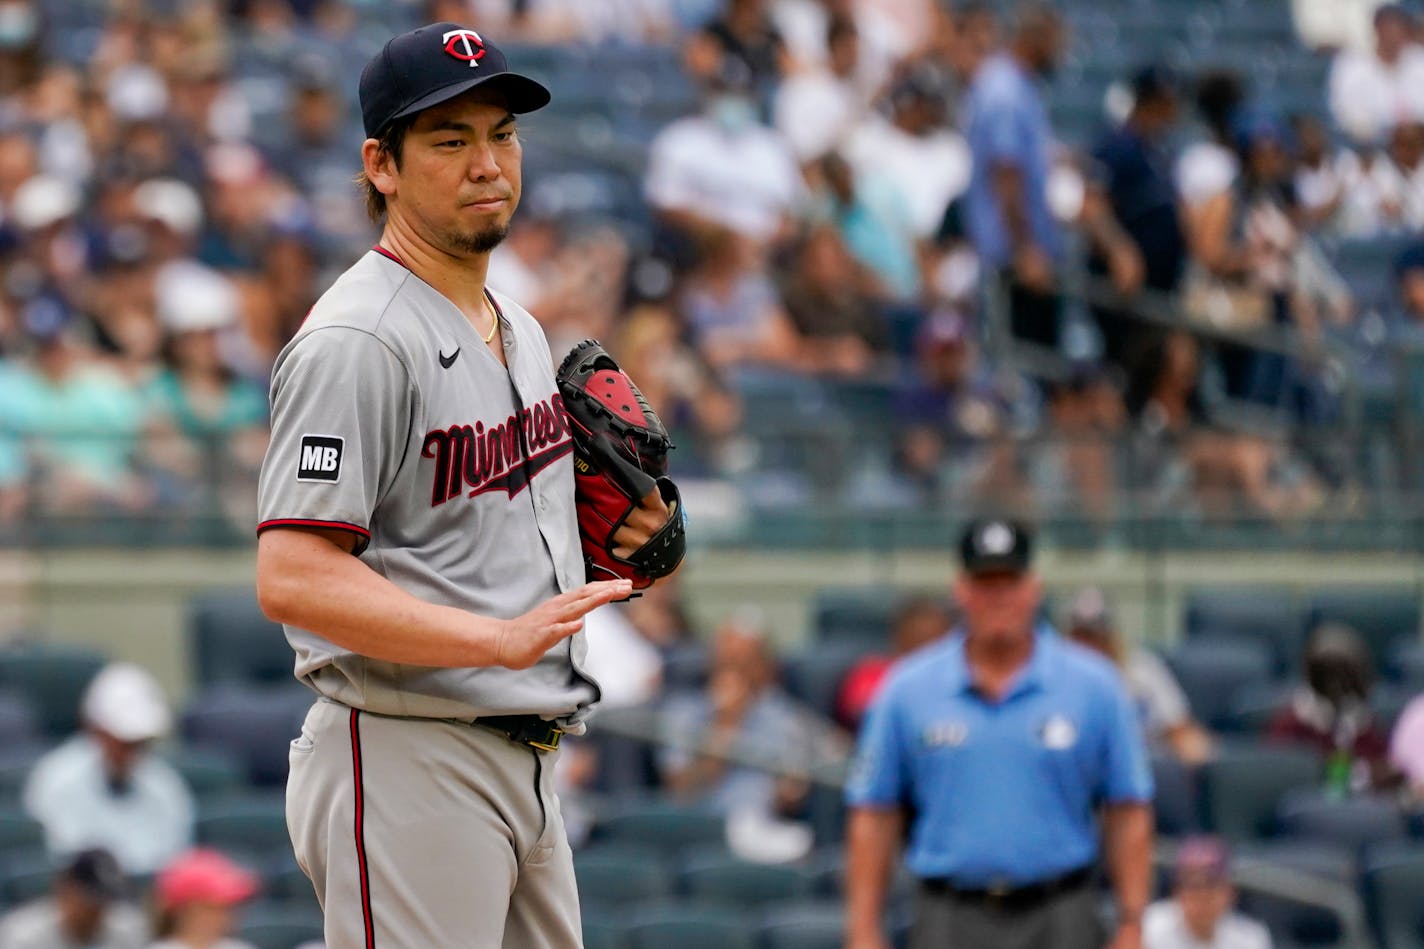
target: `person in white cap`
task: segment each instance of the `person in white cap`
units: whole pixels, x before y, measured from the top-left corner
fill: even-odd
[[[69,854],[91,846],[109,849],[127,874],[150,875],[191,844],[194,815],[192,795],[180,775],[150,751],[151,743],[169,730],[172,716],[159,686],[149,673],[134,664],[114,663],[102,670],[87,689],[82,704],[83,731],[38,761],[25,784],[22,801],[26,810],[44,826],[47,848],[53,855]]]

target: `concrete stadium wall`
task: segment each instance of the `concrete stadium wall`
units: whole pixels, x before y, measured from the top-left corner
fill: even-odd
[[[190,667],[185,635],[188,601],[194,594],[216,587],[251,587],[255,576],[253,551],[66,549],[0,554],[0,629],[10,636],[28,635],[52,641],[92,645],[151,668],[176,700],[186,694]],[[1300,587],[1391,584],[1419,591],[1424,588],[1424,558],[1397,555],[1170,553],[1154,556],[1105,549],[1096,553],[1044,551],[1037,562],[1055,606],[1062,609],[1074,590],[1089,583],[1103,586],[1112,598],[1123,631],[1149,641],[1170,642],[1178,635],[1183,594],[1192,585],[1280,584]],[[765,613],[779,646],[792,648],[806,637],[811,596],[820,588],[839,586],[943,591],[956,563],[946,550],[899,550],[890,555],[828,552],[797,553],[718,549],[694,551],[682,577],[697,627],[706,631],[732,611],[751,604]]]

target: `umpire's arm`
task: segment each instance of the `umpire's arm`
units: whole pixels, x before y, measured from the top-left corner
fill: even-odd
[[[850,810],[847,832],[846,881],[847,913],[847,949],[880,949],[887,946],[882,929],[885,902],[905,825],[904,812],[899,808],[856,807]]]
[[[1137,713],[1120,681],[1114,676],[1102,707],[1104,714],[1104,764],[1099,793],[1105,804],[1102,812],[1105,855],[1117,902],[1119,925],[1110,949],[1140,949],[1142,917],[1151,894],[1154,826],[1152,803],[1154,789],[1149,757]]]

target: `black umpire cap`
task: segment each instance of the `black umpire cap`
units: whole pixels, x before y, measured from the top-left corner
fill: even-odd
[[[1032,557],[1032,536],[1028,527],[1017,521],[1000,518],[975,519],[967,526],[961,539],[960,552],[965,571],[971,574],[998,573],[1022,573],[1028,571]]]
[[[359,91],[365,134],[374,139],[394,120],[422,111],[483,84],[501,89],[512,113],[532,112],[548,104],[552,96],[546,87],[535,80],[510,71],[505,54],[476,31],[448,21],[424,26],[394,37],[366,65],[360,79]]]

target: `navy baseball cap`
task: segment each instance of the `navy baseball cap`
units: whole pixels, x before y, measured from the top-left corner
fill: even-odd
[[[499,89],[505,96],[511,113],[532,112],[548,104],[551,98],[548,89],[534,79],[509,71],[505,54],[472,29],[448,21],[424,26],[394,37],[366,65],[360,77],[359,93],[365,134],[374,139],[395,119],[419,112],[484,84]]]
[[[996,518],[974,520],[966,529],[961,539],[960,553],[964,568],[970,574],[998,572],[1022,573],[1028,570],[1032,557],[1032,536],[1026,525],[1012,520]]]

